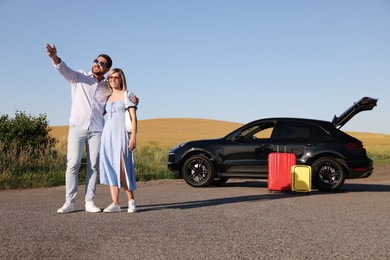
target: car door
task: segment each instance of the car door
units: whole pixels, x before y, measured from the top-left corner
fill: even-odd
[[[278,123],[275,128],[275,134],[273,137],[271,149],[274,152],[285,152],[294,153],[296,156],[298,164],[305,163],[310,156],[315,154],[318,148],[318,145],[320,141],[316,136],[313,125],[308,122],[304,121],[287,120]]]
[[[229,176],[229,174],[233,174],[236,176],[241,174],[244,177],[260,177],[261,173],[266,174],[268,170],[268,163],[267,161],[268,155],[271,151],[271,138],[274,122],[261,122],[263,123],[254,124],[242,129],[235,137],[230,139],[228,143],[223,149],[221,167],[220,171],[224,173],[225,176]]]

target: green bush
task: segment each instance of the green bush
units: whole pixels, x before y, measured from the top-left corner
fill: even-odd
[[[7,153],[12,151],[19,155],[22,151],[27,152],[35,158],[39,157],[43,153],[53,148],[57,141],[56,139],[51,137],[50,134],[51,129],[48,124],[46,115],[40,114],[37,118],[20,111],[16,111],[14,118],[11,118],[7,115],[0,115],[0,142],[2,145],[0,152]]]
[[[45,187],[51,185],[59,185],[58,177],[51,178],[54,175],[58,175],[57,172],[64,167],[65,163],[61,163],[65,156],[59,156],[55,149],[56,140],[50,136],[50,129],[45,115],[40,115],[36,117],[17,111],[14,118],[11,118],[7,115],[0,115],[0,189],[17,188]]]

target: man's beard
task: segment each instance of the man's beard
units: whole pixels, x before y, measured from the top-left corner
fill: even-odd
[[[92,73],[96,76],[102,76],[106,73],[103,71],[102,71],[95,67],[92,67]]]
[[[97,76],[103,76],[105,73],[102,71],[97,71],[99,72],[95,72],[93,73]]]

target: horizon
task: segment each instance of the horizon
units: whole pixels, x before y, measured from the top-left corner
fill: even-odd
[[[155,118],[153,119],[141,119],[137,120],[142,122],[145,121],[146,121],[175,120],[185,120],[204,121],[212,121],[230,124],[239,124],[244,125],[244,123],[227,121],[214,119],[198,118]],[[390,137],[390,134],[375,132],[365,132],[353,131],[349,131],[343,130],[343,128],[340,129],[340,130],[347,133],[363,134],[382,135],[389,135]],[[55,127],[57,128],[62,127],[69,127],[69,125],[49,125],[50,128]]]

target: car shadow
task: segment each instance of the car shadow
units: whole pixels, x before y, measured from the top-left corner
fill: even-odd
[[[147,205],[137,205],[137,212],[143,212],[160,210],[169,209],[178,209],[182,210],[189,209],[206,207],[237,203],[250,202],[263,201],[281,199],[289,198],[293,197],[306,196],[308,193],[299,193],[288,191],[279,192],[275,191],[271,192],[266,193],[262,193],[258,195],[235,196],[235,197],[218,198],[205,200],[187,201],[183,202],[171,203],[151,204]],[[216,187],[212,187],[194,188],[199,190],[212,188],[216,189],[220,188],[239,187],[252,187],[267,188],[267,182],[255,181],[245,181],[241,182],[229,182]],[[319,191],[316,195],[320,195]]]
[[[380,184],[354,183],[345,183],[342,188],[339,192],[384,192],[390,192],[390,185]]]
[[[203,200],[190,201],[173,203],[165,203],[157,204],[143,205],[137,206],[137,211],[140,212],[153,211],[167,209],[181,209],[181,210],[214,206],[220,205],[246,202],[260,201],[265,200],[286,198],[290,195],[283,193],[279,193],[277,194],[265,194],[255,195],[241,196],[222,198]]]
[[[263,181],[259,180],[256,181],[252,180],[249,180],[245,181],[240,181],[228,182],[222,185],[214,186],[215,187],[256,187],[267,188],[268,186],[267,181]]]
[[[335,193],[352,192],[390,192],[390,185],[384,184],[380,184],[374,183],[376,184],[362,183],[344,183],[341,190],[340,190]],[[254,187],[267,188],[267,182],[265,181],[244,181],[242,182],[229,182],[217,187]],[[316,193],[325,194],[329,194],[329,192],[321,192],[313,188],[312,192]]]
[[[305,196],[309,196],[326,195],[338,193],[359,192],[390,192],[390,185],[372,184],[358,184],[354,183],[352,184],[344,184],[342,190],[335,192],[325,192],[314,189],[310,193],[286,191],[280,192],[274,191],[257,195],[237,196],[233,197],[219,198],[204,200],[189,201],[173,203],[167,203],[143,205],[137,206],[137,212],[144,212],[168,209],[178,209],[182,210],[189,209],[206,207],[237,203],[250,202],[263,201]],[[257,181],[245,181],[241,182],[229,182],[213,188],[244,187],[252,187],[267,188],[267,182]],[[205,188],[198,188],[201,189],[208,189],[207,187]]]

